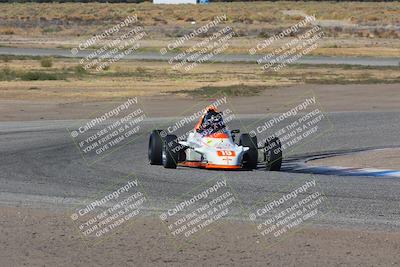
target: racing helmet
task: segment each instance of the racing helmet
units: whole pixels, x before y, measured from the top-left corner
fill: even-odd
[[[206,114],[204,116],[203,124],[203,128],[212,128],[215,130],[220,130],[226,127],[225,126],[223,119],[222,112],[218,112],[218,110],[214,107],[208,107],[207,110]]]
[[[204,114],[206,114],[213,111],[217,113],[218,113],[218,110],[216,106],[212,105],[211,105],[207,107],[206,108],[204,112]]]

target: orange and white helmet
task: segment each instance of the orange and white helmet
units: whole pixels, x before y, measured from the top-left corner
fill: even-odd
[[[205,109],[204,114],[205,114],[210,111],[218,112],[218,110],[216,106],[212,105],[209,106]]]

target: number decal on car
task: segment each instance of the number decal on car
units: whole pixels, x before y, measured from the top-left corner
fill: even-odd
[[[217,155],[220,156],[235,156],[235,151],[225,150],[219,150],[218,152],[217,150]]]

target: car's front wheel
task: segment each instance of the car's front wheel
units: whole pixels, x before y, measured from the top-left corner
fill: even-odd
[[[162,146],[163,144],[161,136],[160,137],[161,130],[153,130],[150,135],[148,149],[148,159],[150,164],[153,165],[161,165],[162,163]]]
[[[280,140],[276,137],[272,137],[269,141],[267,140],[265,144],[264,157],[266,164],[266,170],[271,171],[278,171],[281,169],[282,161],[282,149]]]
[[[243,168],[248,169],[256,169],[257,167],[258,157],[257,138],[256,136],[252,137],[249,134],[245,133],[246,134],[242,134],[240,138],[239,145],[246,147],[249,147],[249,150],[244,153],[243,157]]]
[[[175,135],[168,135],[164,138],[163,142],[162,157],[162,163],[165,169],[166,168],[170,168],[175,169],[177,166],[179,151],[179,149],[177,141],[177,136]]]

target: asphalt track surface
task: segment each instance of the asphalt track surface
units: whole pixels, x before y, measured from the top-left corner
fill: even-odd
[[[351,65],[374,66],[398,66],[400,62],[400,58],[388,58],[360,57],[337,57],[315,56],[304,56],[294,62],[297,64],[342,64]],[[0,47],[0,55],[9,55],[32,56],[49,56],[72,57],[76,57],[81,58],[86,57],[92,53],[92,51],[81,51],[77,54],[73,55],[70,50],[63,49],[39,48],[14,48]],[[156,52],[142,52],[140,53],[136,53],[124,56],[124,59],[133,60],[154,60],[167,61],[178,54],[169,53],[162,55]],[[213,62],[255,62],[263,55],[252,56],[248,54],[224,55],[219,54],[214,56],[212,59]]]
[[[245,208],[251,208],[254,204],[267,196],[277,193],[287,192],[288,185],[295,184],[303,179],[315,179],[323,192],[328,197],[329,205],[325,207],[327,214],[316,220],[315,224],[375,229],[397,228],[399,224],[400,182],[398,178],[378,177],[347,177],[332,175],[316,175],[312,178],[310,174],[290,172],[290,162],[318,154],[371,148],[399,146],[400,112],[339,112],[328,114],[334,126],[332,130],[306,144],[302,145],[285,157],[284,167],[282,172],[266,172],[262,168],[252,171],[214,171],[179,167],[175,170],[165,169],[160,166],[150,166],[147,162],[147,144],[148,132],[158,123],[167,119],[160,118],[148,119],[144,122],[142,130],[134,141],[90,166],[85,163],[66,129],[80,121],[52,121],[0,122],[0,203],[4,205],[29,205],[35,207],[46,207],[58,209],[68,209],[73,205],[111,186],[115,190],[118,186],[127,183],[121,177],[134,173],[141,183],[150,201],[146,208],[145,214],[157,215],[176,204],[179,196],[215,177],[224,177],[237,194]],[[248,214],[237,213],[232,219],[247,219]],[[250,122],[255,119],[251,116],[243,116],[242,122]],[[235,121],[230,126],[238,126]]]

